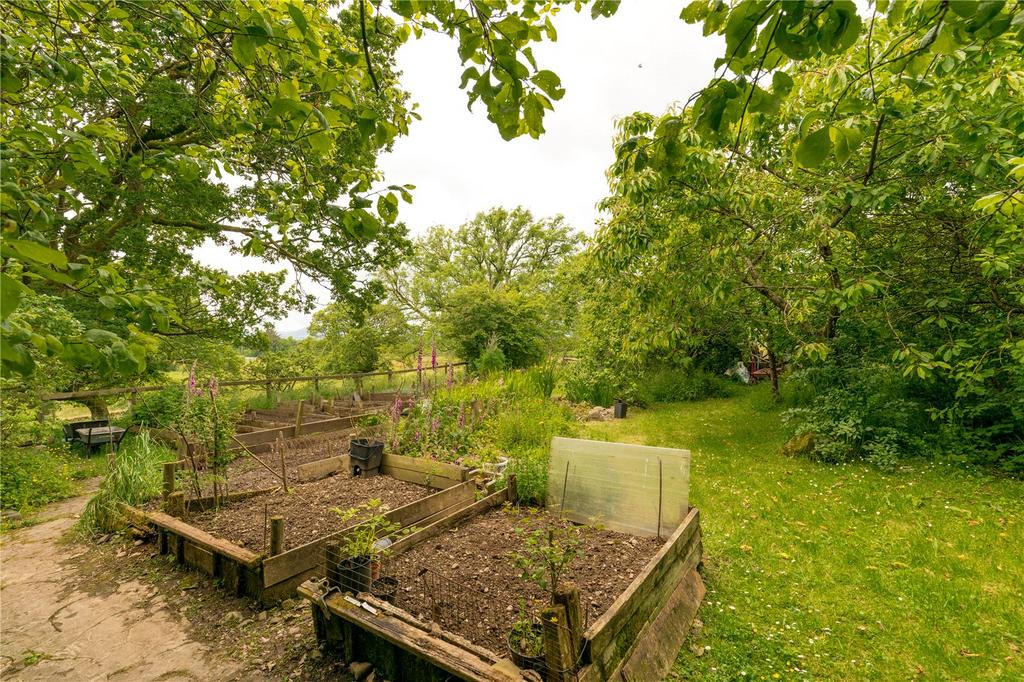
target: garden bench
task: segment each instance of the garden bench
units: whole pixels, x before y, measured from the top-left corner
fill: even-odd
[[[108,420],[90,420],[92,421],[75,422],[64,425],[64,441],[70,443],[78,442],[83,444],[89,453],[108,443],[116,450],[126,433],[126,429],[110,425]]]

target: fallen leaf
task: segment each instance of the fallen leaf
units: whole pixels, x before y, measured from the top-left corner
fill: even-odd
[[[959,652],[961,656],[968,657],[979,657],[982,655],[979,653],[974,653],[965,648],[961,648]]]
[[[752,552],[752,547],[748,545],[744,544],[743,543],[740,547],[741,551],[748,553]]]

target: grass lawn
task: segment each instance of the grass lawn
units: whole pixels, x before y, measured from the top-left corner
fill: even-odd
[[[831,466],[783,456],[779,448],[785,440],[779,410],[768,406],[766,387],[746,390],[738,397],[631,411],[628,420],[587,425],[586,437],[692,450],[691,501],[701,511],[705,553],[704,577],[709,591],[698,615],[704,626],[685,643],[672,674],[692,681],[793,678],[894,680],[905,679],[1024,680],[1024,484],[943,465],[916,462],[890,474],[864,465]]]

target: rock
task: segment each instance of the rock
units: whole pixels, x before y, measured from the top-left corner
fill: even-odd
[[[260,611],[256,617],[258,621],[266,621],[268,616],[267,615],[266,611]]]
[[[282,610],[289,610],[295,608],[297,604],[295,600],[291,599],[286,599],[281,602],[280,606]]]
[[[353,677],[357,682],[366,679],[373,671],[371,664],[366,662],[354,662],[349,666],[349,670]]]
[[[244,619],[242,615],[239,611],[231,611],[224,615],[222,620],[223,624],[228,626],[237,625],[241,623]]]
[[[595,406],[589,410],[586,417],[586,421],[605,421],[611,419],[613,415],[613,410],[610,408],[604,408],[599,406]]]
[[[805,433],[795,436],[783,445],[782,452],[788,456],[808,456],[812,454],[815,448],[815,437],[813,433]]]

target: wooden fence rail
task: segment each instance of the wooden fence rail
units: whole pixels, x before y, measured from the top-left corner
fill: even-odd
[[[431,372],[434,368],[419,370],[412,368],[387,371],[360,373],[282,377],[267,379],[250,379],[221,381],[218,385],[222,387],[255,386],[265,386],[269,394],[274,385],[298,382],[312,382],[316,384],[324,380],[354,379],[359,383],[361,379],[411,373],[420,371]],[[76,400],[81,399],[159,391],[165,389],[168,385],[151,386],[121,387],[44,394],[40,400],[49,401]],[[467,362],[450,363],[452,367],[466,366]],[[449,363],[438,365],[438,369],[446,369]]]

